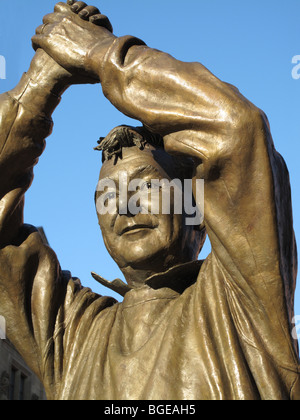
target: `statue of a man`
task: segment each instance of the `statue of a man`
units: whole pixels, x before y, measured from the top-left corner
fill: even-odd
[[[130,36],[119,38],[113,35],[110,23],[95,7],[72,1],[56,4],[54,13],[46,16],[32,40],[36,53],[29,69],[16,88],[0,97],[0,177],[0,307],[7,324],[7,334],[30,366],[42,380],[49,399],[287,399],[300,399],[299,365],[297,345],[291,335],[296,271],[296,250],[292,222],[289,179],[284,161],[274,148],[266,116],[239,93],[235,87],[219,80],[200,64],[181,62],[162,52],[149,48],[140,40]],[[32,182],[33,168],[44,149],[45,139],[52,130],[51,115],[65,89],[74,83],[101,83],[104,94],[117,109],[144,124],[141,128],[120,127],[112,131],[99,145],[104,157],[99,180],[114,181],[117,190],[96,190],[96,203],[116,199],[115,211],[97,214],[106,246],[124,274],[127,285],[116,284],[124,296],[122,303],[94,294],[60,268],[56,255],[44,242],[36,229],[23,223],[24,194]],[[118,182],[120,173],[127,173],[127,183],[137,178],[143,181],[149,198],[155,188],[152,180],[194,179],[203,179],[205,184],[205,221],[199,226],[187,225],[183,214],[171,213],[131,212],[121,199]],[[206,233],[210,238],[212,251],[205,261],[197,261]]]

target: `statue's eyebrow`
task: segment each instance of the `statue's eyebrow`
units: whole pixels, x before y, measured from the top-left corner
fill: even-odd
[[[151,175],[152,174],[156,176],[157,177],[161,178],[162,176],[161,172],[155,167],[149,164],[150,165],[143,165],[136,168],[130,175],[127,173],[129,179],[131,180],[137,178],[146,173],[147,175],[149,174]],[[107,180],[111,180],[115,182],[117,182],[119,179],[119,175],[117,175],[113,177],[107,176],[104,178],[103,179]],[[127,172],[125,171],[124,171],[122,172]]]
[[[132,174],[131,174],[130,178],[132,179],[139,175],[146,173],[146,174],[150,174],[152,173],[159,177],[163,176],[162,175],[160,171],[155,167],[151,165],[145,165],[147,166],[142,166],[136,169],[136,171]]]

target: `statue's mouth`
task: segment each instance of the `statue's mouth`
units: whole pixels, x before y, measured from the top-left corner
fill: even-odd
[[[135,224],[127,226],[121,231],[121,235],[132,233],[136,233],[140,231],[145,230],[145,229],[150,230],[155,228],[156,227],[151,225],[145,224]]]

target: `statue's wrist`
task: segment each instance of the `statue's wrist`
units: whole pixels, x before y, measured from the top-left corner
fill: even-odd
[[[35,116],[39,115],[43,117],[50,118],[53,112],[60,102],[62,98],[49,90],[49,89],[42,87],[29,77],[27,73],[24,73],[20,81],[17,86],[8,92],[12,99],[16,101]]]
[[[42,50],[38,50],[35,55],[32,61],[28,72],[24,74],[17,86],[9,92],[9,95],[34,115],[41,115],[50,118],[52,113],[60,102],[62,94],[70,84],[71,74],[69,73],[60,66]]]
[[[104,59],[108,50],[109,50],[116,38],[114,35],[107,31],[107,36],[103,41],[103,39],[99,42],[92,46],[87,55],[85,65],[88,70],[93,77],[99,79],[101,68],[104,63]]]
[[[47,90],[57,96],[61,96],[66,89],[72,84],[72,75],[66,70],[58,64],[46,53],[42,49],[38,49],[32,61],[29,69],[27,75],[32,81],[42,89]]]

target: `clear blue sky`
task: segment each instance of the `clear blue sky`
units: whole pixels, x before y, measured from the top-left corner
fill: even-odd
[[[130,34],[141,38],[150,46],[167,52],[184,61],[199,61],[220,78],[237,86],[245,96],[265,111],[269,118],[276,147],[285,159],[290,170],[296,235],[300,242],[300,162],[300,80],[292,79],[292,58],[300,53],[300,4],[299,0],[274,1],[268,0],[254,0],[242,2],[238,0],[188,0],[184,2],[176,0],[94,0],[94,4],[110,17],[116,35]],[[120,123],[133,123],[117,111],[102,95],[100,86],[74,86],[65,95],[54,115],[54,132],[47,142],[47,149],[35,170],[35,179],[26,199],[25,222],[44,227],[50,244],[58,255],[62,268],[71,270],[73,275],[79,277],[83,284],[93,288],[95,292],[114,294],[102,288],[91,278],[90,271],[95,271],[110,280],[122,275],[105,249],[97,222],[93,199],[102,155],[92,150],[98,139]],[[6,58],[6,80],[0,80],[0,93],[15,86],[23,72],[27,70],[33,53],[30,39],[45,14],[52,12],[56,2],[52,0],[1,0],[0,27],[0,54]],[[300,285],[296,297],[296,314],[300,315]],[[210,246],[206,246],[202,257],[206,257]]]

